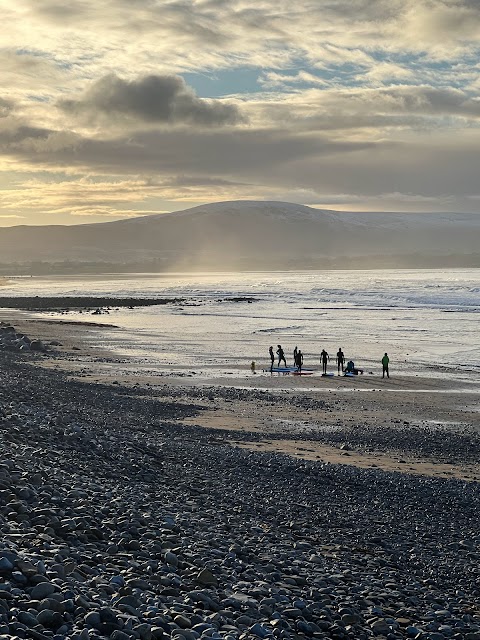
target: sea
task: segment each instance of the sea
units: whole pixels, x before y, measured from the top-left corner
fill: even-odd
[[[0,290],[3,296],[96,296],[154,298],[183,298],[182,303],[134,308],[114,308],[99,314],[91,311],[43,312],[34,315],[65,321],[82,321],[108,325],[101,332],[101,346],[112,350],[123,364],[133,368],[201,377],[251,375],[251,362],[259,374],[269,367],[268,346],[283,345],[288,364],[292,364],[294,346],[303,351],[305,367],[319,368],[319,355],[323,348],[330,354],[332,372],[336,352],[340,346],[348,359],[372,375],[381,375],[381,358],[387,351],[392,375],[424,375],[471,379],[480,374],[480,269],[453,269],[449,270],[362,270],[219,273],[119,274],[13,278]],[[99,342],[99,331],[92,331],[89,340]]]

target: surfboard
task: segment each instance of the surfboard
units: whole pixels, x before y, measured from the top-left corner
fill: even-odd
[[[322,377],[334,377],[334,373],[330,373],[332,372],[328,373],[324,373],[323,372]]]
[[[300,371],[292,371],[293,375],[313,375],[314,371],[304,370]]]
[[[356,374],[350,373],[351,372],[347,372],[343,375],[346,377],[357,377]]]

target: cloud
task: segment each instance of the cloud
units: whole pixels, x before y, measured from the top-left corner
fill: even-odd
[[[23,171],[22,188],[1,191],[13,207],[5,215],[26,211],[32,214],[110,216],[165,209],[165,198],[171,203],[238,198],[281,198],[359,208],[365,205],[408,207],[473,207],[476,201],[468,196],[478,193],[474,144],[479,144],[480,110],[480,5],[477,0],[301,0],[152,0],[84,0],[68,3],[52,0],[5,0],[2,6],[2,47],[0,61],[5,77],[0,104],[0,184],[7,171]],[[24,178],[26,174],[39,176],[34,185]]]
[[[315,74],[304,71],[300,71],[294,74],[279,73],[277,72],[269,71],[262,74],[259,79],[260,84],[267,89],[280,88],[286,88],[292,85],[303,84],[309,86],[313,86],[317,85],[322,86],[329,86],[330,83]]]
[[[93,117],[100,115],[109,119],[127,117],[134,120],[148,123],[193,124],[209,127],[236,124],[244,120],[236,106],[219,100],[209,100],[198,98],[181,77],[172,75],[156,76],[151,75],[134,80],[124,80],[112,74],[97,81],[85,93],[83,97],[77,100],[62,99],[58,103],[59,107],[68,113]]]
[[[273,94],[261,95],[243,107],[250,120],[256,127],[269,126],[277,128],[281,125],[291,132],[318,132],[322,135],[336,130],[345,140],[355,135],[355,140],[359,141],[358,135],[365,136],[368,128],[370,140],[383,139],[393,130],[430,130],[434,132],[467,126],[478,126],[480,117],[480,100],[462,89],[398,84],[385,87],[328,88],[324,89],[312,88],[281,95]]]
[[[14,104],[12,100],[5,99],[0,97],[0,118],[5,118],[11,114],[14,108]]]
[[[458,55],[461,50],[465,50],[469,45],[478,46],[480,35],[480,7],[477,2],[469,0],[423,0],[423,2],[415,3],[410,3],[403,20],[405,31],[404,40],[412,44],[417,41],[416,47],[422,47],[426,50],[430,50],[433,55],[442,55],[447,56]]]
[[[413,70],[401,65],[388,62],[381,62],[374,65],[366,72],[362,73],[361,78],[364,81],[368,81],[375,85],[380,84],[387,84],[396,81],[402,81],[404,82],[409,80],[413,81],[415,78],[415,74]]]

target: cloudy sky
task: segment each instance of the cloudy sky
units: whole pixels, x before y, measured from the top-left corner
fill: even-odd
[[[95,222],[182,209],[208,202],[237,199],[281,200],[340,210],[425,211],[480,212],[480,4],[479,0],[202,0],[3,0],[0,63],[3,79],[0,96],[0,225]]]

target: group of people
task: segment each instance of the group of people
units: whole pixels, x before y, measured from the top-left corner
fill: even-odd
[[[352,374],[354,375],[363,374],[363,369],[357,368],[352,360],[346,362],[345,354],[340,347],[336,354],[337,373]],[[277,345],[277,349],[275,353],[272,345],[268,348],[271,361],[271,365],[270,370],[273,371],[275,360],[275,354],[278,358],[278,362],[277,367],[280,368],[282,361],[286,369],[287,365],[285,354],[281,345]],[[302,351],[295,346],[293,353],[293,361],[297,371],[301,372],[303,365],[304,359]],[[330,356],[326,350],[322,349],[320,356],[320,362],[322,365],[322,374],[327,375],[327,365],[330,360]],[[389,357],[386,352],[382,359],[382,377],[389,376]]]

